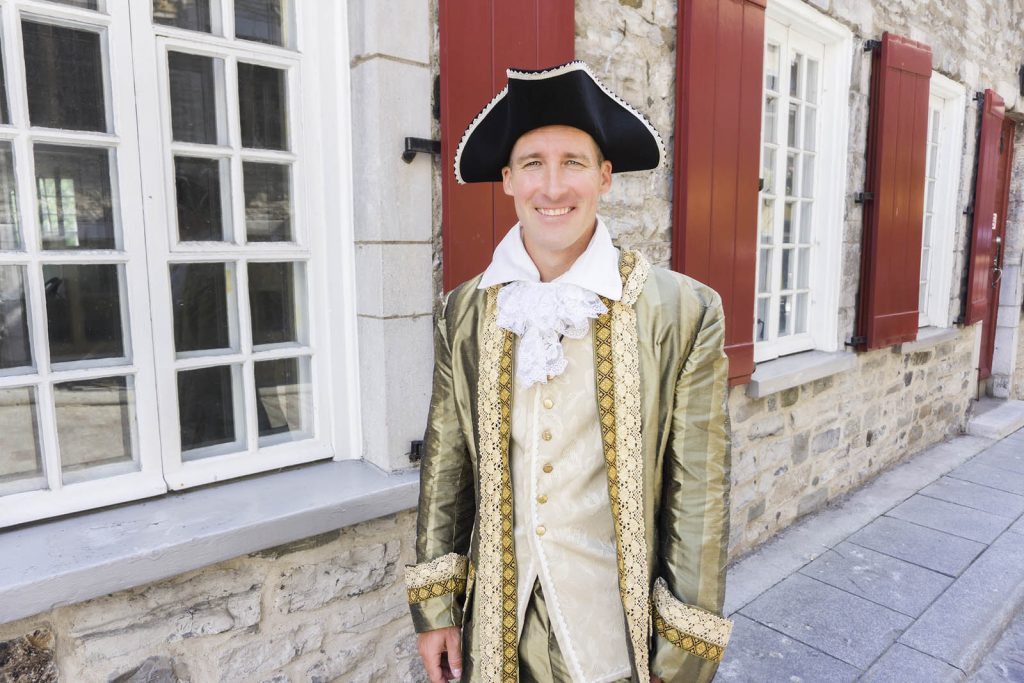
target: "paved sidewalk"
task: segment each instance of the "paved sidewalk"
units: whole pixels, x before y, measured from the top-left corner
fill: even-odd
[[[1024,617],[1014,621],[1024,607],[1024,432],[1023,428],[1000,440],[966,435],[927,450],[881,476],[838,505],[803,520],[730,569],[725,611],[735,620],[734,633],[715,682],[784,683],[840,683],[848,680],[869,683],[933,683],[964,681],[977,670],[977,681],[1024,681]]]

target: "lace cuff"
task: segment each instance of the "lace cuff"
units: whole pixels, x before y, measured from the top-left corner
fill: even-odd
[[[655,582],[653,593],[653,619],[656,632],[666,640],[694,655],[713,662],[719,662],[730,637],[733,625],[731,621],[706,610],[681,602],[673,596],[664,579],[658,578]]]
[[[409,604],[416,604],[432,598],[450,594],[460,594],[465,592],[468,572],[468,557],[454,553],[450,553],[431,561],[406,567],[405,577]]]

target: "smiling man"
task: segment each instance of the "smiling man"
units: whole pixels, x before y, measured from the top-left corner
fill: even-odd
[[[539,72],[508,70],[509,83],[468,127],[456,153],[455,172],[459,182],[501,181],[520,219],[496,249],[487,271],[452,291],[436,325],[434,386],[422,466],[416,564],[405,569],[409,600],[424,665],[431,680],[609,683],[622,681],[710,682],[728,640],[732,624],[722,618],[728,519],[729,447],[725,406],[727,375],[721,304],[717,293],[690,278],[650,265],[640,252],[618,250],[597,213],[600,197],[612,188],[612,173],[657,168],[665,154],[659,135],[645,118],[599,82],[581,61]]]

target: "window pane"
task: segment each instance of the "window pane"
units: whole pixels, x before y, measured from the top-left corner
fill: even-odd
[[[16,185],[14,170],[14,161],[11,142],[0,142],[0,250],[20,250],[22,246],[20,231],[20,220],[17,206]]]
[[[814,196],[814,170],[815,158],[813,154],[803,154],[803,167],[801,172],[802,190],[802,197],[806,198],[810,198]]]
[[[298,294],[304,291],[304,269],[301,264],[289,263],[265,263],[253,262],[248,265],[249,295],[251,315],[252,339],[254,345],[260,345],[304,341],[305,334]]]
[[[765,64],[765,90],[778,91],[779,87],[779,46],[775,44],[770,43],[766,45]]]
[[[786,161],[785,192],[786,196],[794,196],[795,179],[797,156],[792,153],[788,153]]]
[[[237,38],[279,45],[284,45],[284,13],[286,0],[235,0],[235,34]]]
[[[760,235],[760,240],[761,244],[772,244],[774,231],[774,210],[775,199],[765,199],[762,201]]]
[[[153,23],[168,25],[190,30],[211,33],[211,17],[209,0],[153,0]]]
[[[312,396],[308,358],[287,358],[255,363],[254,368],[257,397],[257,415],[261,445],[311,437],[310,421]]]
[[[788,290],[793,288],[795,279],[794,276],[794,249],[783,249],[781,255],[782,259],[781,272],[782,279],[781,286],[781,290]]]
[[[242,147],[282,150],[288,149],[287,129],[285,72],[280,69],[238,62],[238,85]]]
[[[791,59],[790,72],[789,94],[794,97],[799,97],[800,92],[799,87],[800,84],[802,55],[798,53],[794,53]]]
[[[98,0],[48,0],[52,2],[63,4],[85,9],[94,10],[99,10]]]
[[[771,194],[776,193],[777,189],[775,186],[775,178],[774,173],[775,169],[776,155],[775,149],[766,146],[763,151],[762,176],[764,182],[763,187],[764,191]]]
[[[16,480],[42,476],[43,472],[34,388],[26,387],[9,389],[0,389],[0,428],[3,434],[3,447],[0,451],[0,484]]]
[[[800,258],[799,256],[798,281],[797,286],[801,289],[805,289],[809,288],[810,251],[809,246],[799,249]]]
[[[28,312],[25,294],[25,268],[20,266],[4,265],[0,267],[0,370],[32,365],[32,359],[28,325]]]
[[[812,104],[818,102],[818,71],[819,63],[816,59],[807,58],[805,63],[806,65],[806,82],[805,99]]]
[[[229,239],[225,226],[224,205],[228,203],[222,195],[229,184],[226,180],[222,185],[222,177],[227,179],[227,162],[222,160],[187,157],[174,157],[178,232],[179,241],[224,241]]]
[[[6,84],[5,61],[2,52],[0,48],[0,124],[10,124],[10,118]]]
[[[43,272],[45,282],[47,323],[51,363],[102,358],[119,358],[125,355],[124,347],[121,304],[120,267],[112,264],[64,264],[60,265],[44,265]]]
[[[805,292],[797,295],[796,300],[796,308],[795,333],[807,333],[808,306],[808,296]]]
[[[187,263],[183,264],[171,264],[170,269],[174,322],[174,334],[175,348],[178,353],[199,350],[226,349],[231,347],[229,320],[228,285],[227,263]]]
[[[775,143],[777,140],[776,136],[777,124],[777,114],[778,102],[777,98],[771,97],[766,97],[765,103],[764,124],[763,122],[764,130],[764,141],[768,143]]]
[[[787,141],[788,146],[795,149],[800,147],[798,136],[799,105],[795,103],[790,103],[788,112]]]
[[[755,337],[757,341],[765,341],[768,337],[768,311],[770,299],[767,297],[757,299],[757,308],[755,324]]]
[[[183,451],[191,450],[221,444],[236,442],[236,424],[234,402],[234,372],[230,365],[179,372],[177,377],[181,444]]]
[[[771,262],[772,250],[763,248],[759,250],[758,273],[758,293],[770,293],[771,281]]]
[[[219,76],[223,73],[223,60],[210,57],[170,51],[168,57],[172,130],[172,137],[175,141],[214,144],[223,142],[219,115],[221,98],[218,94],[222,80]]]
[[[35,167],[42,245],[44,249],[115,249],[117,245],[113,216],[110,175],[111,153],[106,149],[37,144],[34,148]]]
[[[793,229],[793,225],[795,217],[795,202],[786,202],[784,206],[784,217],[782,241],[784,243],[792,243]]]
[[[805,106],[804,116],[803,139],[804,143],[803,147],[805,150],[814,151],[816,148],[816,109],[811,106]]]
[[[807,244],[811,242],[813,202],[801,202],[802,208],[800,219],[800,242]]]
[[[124,376],[59,383],[53,386],[62,472],[67,473],[101,465],[132,461],[134,451],[134,393],[128,378]]]
[[[94,32],[27,21],[22,21],[27,91],[30,121],[33,126],[92,131],[107,131],[100,35]]]
[[[290,192],[290,166],[269,163],[243,162],[243,179],[245,203],[246,237],[248,242],[279,242],[292,240]]]
[[[780,297],[779,319],[778,326],[778,337],[790,335],[792,333],[790,327],[791,323],[792,301],[792,295]]]

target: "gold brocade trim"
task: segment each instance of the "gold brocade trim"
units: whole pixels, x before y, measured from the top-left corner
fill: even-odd
[[[518,676],[517,592],[512,509],[512,493],[508,459],[513,365],[513,333],[497,327],[497,294],[500,286],[488,288],[481,339],[477,402],[480,446],[479,455],[479,543],[476,573],[484,590],[478,591],[477,634],[481,654],[480,663],[481,680],[485,682],[516,683]]]
[[[659,628],[658,632],[667,639],[695,654],[716,661],[720,659],[722,651],[728,643],[733,626],[731,621],[712,612],[680,601],[671,592],[665,580],[660,577],[655,582],[653,590],[653,603],[655,611],[665,623],[665,629],[683,635],[678,637],[668,635]],[[691,646],[683,645],[675,641],[683,636],[689,637],[693,643],[699,642],[719,648],[717,659],[692,650]]]
[[[696,636],[674,628],[668,624],[655,608],[653,612],[655,630],[661,636],[675,646],[683,649],[692,654],[713,662],[720,662],[724,653],[724,648],[701,639]]]
[[[641,437],[639,361],[636,315],[633,305],[646,280],[650,266],[638,251],[624,252],[620,264],[620,273],[624,281],[623,298],[618,302],[604,301],[609,310],[595,321],[595,367],[599,414],[612,514],[615,527],[620,594],[625,614],[639,680],[646,681],[649,677],[648,637],[651,614],[648,594],[647,551],[643,507],[642,441]]]
[[[408,603],[415,604],[435,597],[439,597],[450,594],[459,595],[464,594],[466,589],[466,580],[463,578],[457,578],[453,577],[448,579],[430,584],[407,589]]]
[[[449,593],[461,593],[465,591],[468,566],[468,557],[454,553],[449,553],[430,561],[406,567],[405,578],[409,602],[414,603]]]

